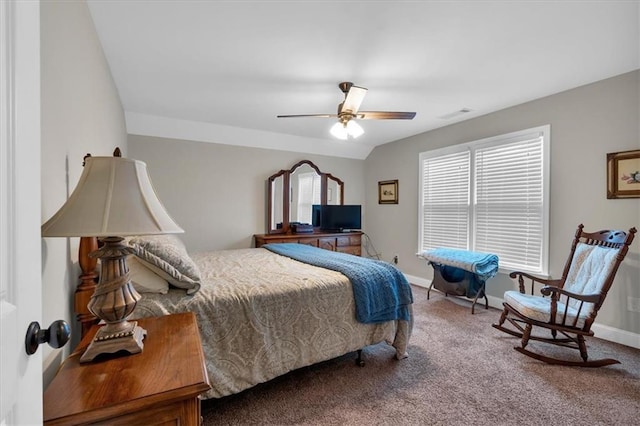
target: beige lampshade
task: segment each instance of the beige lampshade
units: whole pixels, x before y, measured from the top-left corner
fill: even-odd
[[[61,209],[45,223],[41,227],[42,237],[100,237],[179,233],[184,232],[169,215],[155,193],[144,162],[120,157],[87,157],[82,175],[76,188]]]

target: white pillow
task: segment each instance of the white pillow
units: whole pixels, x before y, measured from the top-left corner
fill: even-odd
[[[140,293],[155,293],[166,294],[169,289],[169,285],[168,281],[164,279],[145,266],[135,255],[132,255],[127,257],[127,265],[129,269],[130,279],[135,289]]]
[[[200,270],[188,254],[184,243],[176,236],[172,234],[164,235],[137,236],[129,239],[128,243],[141,263],[166,280],[172,285],[176,287],[186,289],[187,294],[193,294],[198,291],[200,287],[201,275]]]

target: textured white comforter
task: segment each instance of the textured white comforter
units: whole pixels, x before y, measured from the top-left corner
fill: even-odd
[[[385,341],[395,347],[397,359],[405,357],[412,324],[405,321],[392,321],[380,324],[362,324],[355,320],[355,306],[351,284],[343,274],[299,262],[261,248],[229,250],[192,254],[192,259],[196,262],[202,273],[202,288],[195,294],[189,297],[184,290],[172,289],[165,295],[144,293],[131,318],[157,316],[186,311],[195,312],[201,334],[211,389],[203,398],[215,398],[236,393],[295,369],[333,358],[369,345]]]

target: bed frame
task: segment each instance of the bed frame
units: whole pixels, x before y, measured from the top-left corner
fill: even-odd
[[[76,314],[76,318],[81,327],[81,338],[83,338],[91,327],[99,321],[89,310],[88,306],[90,299],[94,292],[98,281],[99,275],[97,271],[97,258],[88,256],[90,253],[98,249],[99,245],[97,237],[82,237],[80,240],[78,257],[81,270],[80,281],[75,291],[74,298],[74,309]]]
[[[146,294],[136,307],[135,318],[153,317],[184,310],[192,310],[198,319],[205,357],[205,366],[210,378],[215,384],[200,397],[205,399],[222,397],[237,393],[298,368],[304,367],[336,357],[350,354],[358,366],[363,367],[362,348],[384,342],[394,349],[396,360],[408,358],[407,348],[413,324],[412,305],[408,302],[408,320],[397,319],[376,323],[362,323],[357,320],[357,303],[346,275],[332,270],[319,271],[307,269],[315,266],[293,260],[262,248],[247,249],[194,253],[195,262],[202,262],[203,267],[215,265],[223,271],[228,260],[256,260],[254,267],[231,268],[222,274],[203,281],[204,290],[190,298],[182,288],[165,294]],[[97,320],[87,307],[93,293],[103,284],[97,284],[96,260],[89,255],[100,247],[96,238],[82,238],[79,247],[80,282],[74,294],[75,313],[80,324],[78,332],[84,339]],[[288,296],[302,305],[292,308],[303,320],[291,322],[288,309],[271,305],[280,301],[279,294]],[[259,314],[268,312],[283,319],[267,327],[254,327],[255,321],[266,324]],[[301,338],[289,341],[278,337],[279,332],[291,333]],[[287,283],[277,283],[285,269],[294,279]],[[270,290],[255,299],[249,297],[261,288]],[[245,328],[246,333],[236,334],[228,330],[239,330],[238,326]],[[209,300],[217,300],[220,304],[213,310]],[[225,273],[237,273],[236,280],[226,277]],[[309,274],[309,287],[302,281],[305,274]],[[232,318],[243,323],[225,322],[223,318]],[[255,279],[255,273],[264,273],[260,280]],[[243,297],[235,297],[234,289],[238,290]],[[393,270],[394,277],[388,277],[389,281],[397,281]],[[372,271],[379,277],[380,271]]]

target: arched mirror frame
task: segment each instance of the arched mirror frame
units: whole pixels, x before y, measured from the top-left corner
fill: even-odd
[[[291,175],[300,167],[304,165],[308,165],[320,176],[321,182],[321,199],[320,204],[324,205],[328,203],[328,187],[329,180],[333,181],[339,190],[337,196],[333,195],[336,199],[335,204],[344,204],[344,185],[343,181],[329,173],[321,172],[319,168],[312,162],[308,160],[302,160],[294,165],[288,170],[281,170],[268,178],[267,183],[268,187],[267,208],[267,232],[270,234],[287,234],[291,232],[290,225],[290,201]],[[277,192],[281,193],[282,203],[282,214],[282,228],[272,226],[274,219],[274,198]],[[282,181],[282,187],[279,191],[274,187]]]

